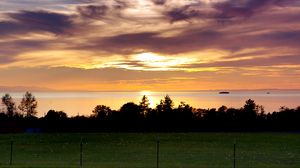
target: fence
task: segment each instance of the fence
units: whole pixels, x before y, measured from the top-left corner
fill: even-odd
[[[300,167],[300,135],[296,134],[274,134],[270,133],[262,134],[236,134],[214,133],[183,133],[161,134],[118,133],[106,134],[30,134],[0,135],[0,167],[37,168],[43,167],[52,168],[139,168],[253,168],[263,168],[267,167],[278,168],[292,168]]]

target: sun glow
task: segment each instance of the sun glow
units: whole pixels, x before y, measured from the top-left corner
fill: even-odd
[[[132,58],[133,61],[136,61],[142,64],[143,64],[144,69],[149,70],[173,70],[177,69],[181,66],[187,64],[188,64],[194,61],[194,59],[184,57],[174,56],[165,56],[159,55],[155,53],[139,53],[141,54],[134,55]]]
[[[153,94],[153,92],[145,90],[143,91],[141,91],[140,94],[141,95],[149,96]]]
[[[153,53],[140,53],[142,54],[137,54],[135,57],[137,60],[147,62],[154,62],[165,61],[166,59],[165,57],[157,55]]]
[[[149,106],[152,108],[154,108],[159,101],[153,94],[154,94],[154,92],[146,90],[142,91],[140,91],[140,95],[145,96],[148,98],[149,102]]]

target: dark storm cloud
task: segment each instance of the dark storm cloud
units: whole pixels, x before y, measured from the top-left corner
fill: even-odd
[[[113,17],[122,18],[121,14],[122,10],[132,7],[132,3],[128,2],[129,1],[118,0],[114,0],[112,4],[107,3],[104,1],[103,3],[96,5],[96,4],[81,6],[77,6],[77,12],[78,12],[80,16],[87,18],[96,19],[105,19],[105,16]]]
[[[152,0],[153,3],[157,5],[162,5],[166,4],[167,0]]]
[[[178,54],[188,52],[198,51],[208,49],[216,49],[228,51],[234,53],[226,58],[246,57],[248,54],[240,55],[235,53],[244,49],[259,48],[263,47],[269,50],[267,51],[255,51],[255,53],[249,53],[252,57],[252,55],[269,53],[272,49],[276,49],[284,47],[297,49],[300,39],[300,31],[273,31],[257,34],[238,33],[232,32],[207,30],[191,29],[176,35],[167,37],[163,36],[159,33],[149,32],[125,34],[122,34],[114,36],[101,38],[95,40],[91,40],[82,46],[75,46],[74,49],[83,49],[100,50],[117,54],[132,54],[142,52],[153,52],[165,54]]]
[[[4,36],[18,32],[22,33],[22,32],[26,31],[25,32],[27,31],[25,27],[21,27],[21,25],[19,23],[7,21],[4,21],[0,22],[0,31],[1,29],[0,34],[2,36]]]
[[[71,16],[66,15],[62,14],[44,11],[23,11],[15,13],[11,13],[5,14],[11,19],[9,20],[0,22],[0,35],[5,36],[10,35],[27,33],[34,32],[39,32],[41,31],[48,32],[61,35],[64,34],[68,34],[73,27],[74,25]]]
[[[77,9],[81,16],[89,18],[97,19],[101,18],[106,15],[109,8],[105,5],[96,6],[94,5],[89,5],[87,6],[81,6],[77,7]]]
[[[207,17],[205,12],[200,11],[202,10],[198,10],[192,9],[196,6],[190,5],[186,5],[186,6],[175,8],[167,12],[166,14],[170,19],[171,22],[174,22],[184,20],[189,20],[189,19],[198,17],[201,18],[205,18]]]
[[[79,0],[73,1],[75,0],[62,0],[64,1],[60,0],[60,2],[63,2],[69,4],[77,4],[88,3],[92,3],[96,1],[94,0]]]
[[[223,41],[223,43],[218,44],[218,48],[232,50],[232,51],[237,50],[239,50],[247,48],[256,48],[263,47],[269,49],[269,50],[284,47],[296,49],[299,51],[297,46],[299,46],[300,36],[300,32],[299,30],[295,31],[291,30],[292,31],[271,31],[266,33],[250,35],[243,35],[243,34],[231,37],[226,40],[229,42]]]
[[[244,1],[232,0],[223,3],[219,3],[215,5],[214,4],[214,8],[218,10],[221,13],[215,16],[218,19],[229,19],[237,17],[249,17],[259,10],[264,9],[274,4],[275,3],[274,0],[252,0]]]
[[[114,1],[115,3],[113,6],[114,8],[120,10],[125,9],[131,6],[132,5],[127,2],[129,1],[120,0],[116,0]]]
[[[73,26],[73,22],[70,16],[58,13],[51,12],[45,11],[20,11],[22,12],[8,14],[9,18],[10,17],[19,24],[18,26],[24,27],[29,30],[36,30],[45,31],[57,34],[63,34],[67,32]]]
[[[169,19],[172,22],[180,21],[185,20],[185,21],[193,18],[208,19],[215,19],[219,21],[223,21],[241,18],[247,18],[257,13],[262,12],[273,6],[280,6],[278,7],[289,6],[300,4],[295,0],[243,0],[245,1],[237,0],[230,0],[213,4],[210,6],[211,10],[207,10],[208,6],[200,2],[196,3],[191,3],[187,5],[179,7],[169,9],[165,14]]]
[[[171,22],[181,21],[184,20],[186,21],[193,18],[208,18],[208,15],[210,14],[206,13],[207,12],[201,9],[205,6],[203,6],[203,3],[199,2],[200,3],[194,3],[187,5],[182,6],[174,8],[171,9],[166,12],[165,11],[165,15],[169,18]]]
[[[291,43],[288,45],[296,44],[294,45],[299,45],[300,37],[300,30],[296,30],[298,31],[274,31],[270,33],[257,37],[259,41],[259,39],[267,41],[271,43],[281,43],[283,45],[287,43]]]
[[[80,47],[81,48],[76,47],[73,49],[84,49],[86,48],[96,50],[102,50],[113,53],[130,54],[134,52],[134,50],[139,49],[144,46],[145,47],[152,43],[156,38],[154,37],[158,34],[150,32],[149,32],[145,32],[143,33],[123,34],[110,37],[96,39],[89,42],[89,44],[86,44]],[[115,49],[118,48],[117,50]]]
[[[159,33],[147,32],[141,33],[123,34],[105,38],[97,39],[99,40],[92,41],[90,45],[84,46],[84,48],[99,49],[115,53],[124,54],[131,54],[142,49],[154,52],[163,53],[179,53],[186,52],[208,47],[213,47],[214,43],[223,38],[221,33],[214,31],[201,31],[188,31],[183,33],[176,36],[168,37],[161,37]]]
[[[293,5],[298,2],[295,0],[248,0],[244,1],[238,0],[229,0],[231,1],[226,1],[222,3],[218,3],[213,6],[213,8],[217,9],[219,13],[214,17],[217,19],[224,19],[243,18],[247,18],[257,13],[264,12],[270,8],[271,7],[276,6],[281,7]]]

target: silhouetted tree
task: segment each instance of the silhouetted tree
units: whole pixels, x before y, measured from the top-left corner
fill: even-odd
[[[129,102],[125,104],[120,108],[121,117],[122,115],[122,120],[128,124],[126,125],[130,125],[139,122],[141,118],[140,107],[136,104],[132,102]]]
[[[44,118],[47,120],[54,121],[59,120],[63,120],[68,118],[66,113],[62,111],[49,110],[45,116]]]
[[[174,125],[175,126],[177,122],[176,121],[176,113],[174,113],[173,108],[174,104],[172,100],[169,96],[170,95],[166,95],[163,100],[160,101],[160,105],[159,103],[156,107],[157,117],[157,124],[156,126],[161,129],[170,130],[174,129]]]
[[[111,114],[112,110],[111,111],[110,107],[103,105],[97,105],[92,112],[93,112],[94,116],[99,119],[102,120],[104,120],[108,118]]]
[[[265,111],[264,106],[260,105],[256,105],[256,111],[257,115],[261,118],[265,118]]]
[[[159,115],[162,111],[163,113],[163,100],[160,100],[160,101],[159,105],[158,103],[155,109]]]
[[[12,98],[9,94],[5,94],[2,98],[2,104],[6,106],[6,113],[8,116],[9,117],[13,117],[15,115],[16,111],[16,107],[15,103]]]
[[[227,124],[223,124],[226,123],[228,121],[229,121],[230,116],[227,112],[228,108],[226,106],[222,105],[222,106],[218,108],[217,112],[217,116],[219,121],[219,125],[220,124],[224,123],[222,124],[225,125]]]
[[[172,112],[174,104],[173,101],[169,96],[170,95],[166,95],[164,99],[165,100],[161,100],[159,105],[157,105],[157,108],[159,112],[163,112],[167,113]]]
[[[244,110],[246,111],[255,112],[256,105],[254,100],[250,99],[249,99],[247,100],[246,101],[244,106]]]
[[[142,115],[145,116],[148,114],[151,109],[149,106],[150,105],[148,97],[145,95],[144,95],[141,100],[140,104],[139,105]]]
[[[226,112],[228,108],[226,106],[222,105],[222,106],[218,108],[218,112],[221,113],[226,113]]]
[[[37,102],[36,98],[31,94],[33,93],[27,92],[26,92],[21,101],[21,103],[18,107],[25,115],[27,117],[34,117],[37,113],[36,109],[37,107]]]
[[[149,108],[149,99],[144,95],[138,105],[131,102],[124,104],[119,111],[111,110],[108,106],[102,105],[97,105],[93,110],[93,114],[89,117],[79,116],[68,118],[67,114],[62,111],[49,110],[45,117],[39,118],[33,117],[36,113],[37,101],[31,93],[26,92],[19,107],[22,111],[26,114],[27,118],[23,118],[16,110],[15,104],[12,98],[9,94],[5,94],[2,98],[2,103],[6,108],[0,112],[0,132],[20,132],[32,128],[39,128],[46,132],[83,132],[106,131],[298,131],[300,130],[300,106],[294,109],[283,106],[279,110],[272,113],[265,114],[263,106],[257,105],[253,99],[247,100],[242,108],[229,108],[222,106],[218,108],[206,109],[195,109],[188,104],[181,102],[176,109],[172,100],[167,94],[154,109]],[[97,120],[95,118],[101,119],[101,123]],[[8,118],[13,117],[13,119]]]
[[[166,95],[163,103],[163,111],[168,112],[168,111],[172,111],[174,105],[173,100],[168,96],[170,95]]]
[[[74,127],[69,121],[68,123],[68,117],[66,113],[62,111],[49,110],[46,115],[42,118],[43,126],[43,130],[47,132],[63,132],[67,130],[73,131]],[[69,129],[70,128],[72,129]]]
[[[299,106],[294,110],[298,113],[300,113],[300,106]]]
[[[241,109],[232,108],[228,108],[226,111],[226,112],[228,115],[230,120],[238,120],[240,116],[241,110]]]
[[[211,108],[213,109],[206,110],[204,114],[204,119],[211,122],[216,122],[217,120],[217,113],[216,108]]]
[[[257,106],[254,100],[250,99],[248,99],[245,103],[243,110],[245,119],[248,120],[254,120],[256,118],[257,114]]]
[[[285,106],[281,106],[279,109],[279,112],[284,112],[292,110],[291,109]]]
[[[193,109],[194,111],[193,107],[188,104],[184,103],[186,102],[181,102],[178,107],[177,110],[178,115],[179,119],[187,121],[185,120],[191,120],[193,115]]]
[[[198,108],[198,110],[197,108],[193,114],[195,118],[199,120],[203,118],[206,111],[206,109],[204,109]]]

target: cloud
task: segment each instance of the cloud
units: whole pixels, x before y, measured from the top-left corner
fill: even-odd
[[[0,54],[0,65],[1,65],[13,62],[15,61],[15,58],[11,56],[10,57],[6,55],[2,54]]]
[[[290,31],[274,31],[257,37],[257,40],[262,40],[266,43],[272,43],[285,46],[295,46],[295,47],[299,44],[297,44],[300,40],[300,30],[295,30],[297,31],[292,30]]]
[[[71,5],[80,5],[93,3],[96,1],[94,0],[44,0],[40,1],[34,0],[21,0],[23,1],[17,0],[1,0],[0,5],[0,11],[5,11],[7,12],[25,10],[39,10],[43,9],[66,12]]]
[[[149,72],[145,71],[127,70],[115,68],[93,69],[87,70],[83,69],[62,67],[50,68],[43,67],[27,68],[16,67],[14,68],[9,68],[1,69],[0,74],[0,82],[2,86],[23,86],[27,88],[37,86],[57,90],[117,90],[144,90],[160,90],[164,91],[169,90],[188,90],[211,89],[244,89],[245,84],[250,89],[267,88],[271,87],[274,88],[287,87],[298,88],[299,84],[299,72],[294,68],[277,68],[271,67],[258,69],[244,68],[221,69],[220,72],[193,72],[171,71],[153,71]],[[273,78],[275,77],[279,75],[279,78]],[[273,86],[269,86],[271,82]]]
[[[125,9],[131,6],[131,5],[128,1],[120,0],[114,0],[115,3],[114,3],[113,7],[116,9],[120,10]]]
[[[241,50],[247,48],[256,48],[263,47],[269,50],[268,52],[271,53],[277,49],[280,48],[288,48],[293,49],[299,51],[297,47],[298,43],[300,40],[300,31],[298,30],[290,30],[282,31],[284,30],[280,31],[273,31],[265,32],[257,34],[240,34],[232,37],[228,36],[226,40],[229,42],[224,41],[221,43],[217,44],[218,48],[221,48],[229,50],[236,51]]]
[[[205,63],[195,64],[184,66],[187,68],[197,68],[216,67],[231,67],[235,68],[242,67],[247,67],[274,66],[285,65],[289,66],[298,65],[300,64],[300,60],[299,55],[287,55],[285,56],[276,56],[259,58],[245,59],[241,60],[229,61],[217,61],[209,63]]]
[[[153,3],[157,5],[165,5],[167,1],[168,0],[152,0]]]
[[[113,20],[117,20],[124,17],[122,15],[123,10],[127,9],[128,8],[134,8],[133,5],[134,3],[130,1],[119,0],[115,0],[113,1],[103,1],[96,3],[91,4],[89,5],[85,5],[77,6],[76,9],[80,16],[87,18],[98,20],[111,20],[110,22]]]
[[[169,17],[170,22],[187,21],[194,18],[201,19],[213,19],[219,21],[231,21],[235,19],[241,19],[248,18],[258,13],[264,12],[275,6],[279,7],[290,6],[296,4],[300,4],[300,3],[295,0],[242,0],[244,1],[238,0],[226,0],[228,1],[215,2],[211,2],[208,4],[206,4],[201,1],[193,2],[193,1],[189,4],[182,6],[172,8],[165,12],[165,16]]]
[[[79,1],[65,0],[46,0],[42,2],[38,1],[36,7],[33,0],[26,0],[26,7],[20,2],[16,0],[0,2],[0,66],[8,68],[16,66],[33,67],[46,66],[43,75],[36,76],[37,79],[42,80],[47,71],[53,76],[57,76],[71,74],[69,80],[73,82],[79,79],[95,85],[103,80],[110,82],[118,82],[124,80],[138,80],[121,76],[131,67],[132,70],[148,69],[142,72],[137,70],[138,74],[134,73],[128,75],[136,76],[144,80],[141,76],[151,75],[145,72],[150,69],[143,60],[136,61],[130,57],[144,53],[151,53],[165,58],[165,62],[183,57],[193,58],[192,62],[175,65],[167,74],[176,69],[184,71],[198,69],[208,72],[210,68],[217,73],[232,73],[242,76],[247,73],[234,69],[249,68],[262,68],[254,72],[248,72],[254,74],[263,73],[270,67],[275,71],[282,71],[273,66],[296,67],[293,73],[299,72],[299,55],[300,27],[298,21],[300,10],[300,2],[296,0],[187,0],[180,1],[172,0],[113,0],[109,1],[97,0],[92,1],[86,0]],[[46,68],[59,66],[87,68],[88,70],[63,68],[59,71],[49,70]],[[123,69],[103,69],[95,71],[89,70],[100,67],[118,67]],[[154,78],[144,79],[151,82],[162,80]],[[9,5],[16,5],[16,8],[3,9]],[[191,77],[186,74],[172,77]],[[285,75],[292,74],[287,67]],[[97,74],[105,76],[96,80]],[[162,69],[157,69],[157,76]],[[57,81],[65,79],[57,77]],[[36,73],[38,69],[29,73]],[[168,79],[167,75],[161,77]],[[108,77],[114,77],[113,81]],[[87,80],[85,75],[90,76]]]
[[[183,78],[193,78],[194,74],[186,73],[188,72],[174,71],[163,72],[155,71],[144,71],[128,70],[117,68],[113,68],[91,69],[89,70],[77,68],[59,67],[51,68],[43,67],[27,68],[16,67],[12,68],[7,68],[0,71],[1,76],[0,81],[1,85],[8,86],[12,82],[18,86],[32,86],[33,82],[37,86],[41,86],[49,88],[56,89],[55,86],[62,86],[62,88],[73,87],[84,89],[96,89],[94,88],[83,88],[91,84],[99,87],[97,89],[101,89],[101,84],[107,84],[111,85],[110,89],[114,88],[118,83],[132,83],[152,81],[160,81],[164,80],[167,83],[168,79]],[[149,85],[153,84],[153,82],[150,82]],[[118,88],[121,90],[123,88]]]
[[[18,23],[7,21],[1,21],[0,24],[0,35],[3,36],[19,32],[20,33],[28,31],[26,28],[22,27],[20,27],[22,26]]]
[[[81,6],[77,7],[77,9],[81,16],[94,19],[98,19],[101,18],[106,15],[109,8],[105,5],[96,6],[94,5],[89,5],[87,6]]]
[[[233,18],[238,17],[246,18],[252,16],[254,13],[259,11],[260,10],[266,9],[266,8],[271,6],[274,5],[275,1],[273,0],[253,0],[243,1],[232,0],[222,3],[218,3],[213,6],[216,9],[221,13],[215,16],[218,19],[229,19]]]
[[[200,1],[201,2],[186,4],[188,5],[174,7],[170,9],[169,9],[163,14],[169,19],[171,23],[179,21],[187,21],[194,18],[198,18],[207,19],[211,17],[211,10],[207,10],[208,8],[205,4]]]
[[[14,41],[4,42],[0,42],[0,66],[1,64],[3,65],[11,63],[18,61],[17,57],[20,53],[32,51],[46,47],[49,43],[51,43],[50,41],[46,42],[42,40],[12,40]]]
[[[144,52],[149,52],[160,53],[166,55],[171,54],[180,54],[190,52],[200,52],[208,49],[226,51],[233,53],[226,58],[248,57],[247,54],[240,55],[234,53],[247,49],[253,49],[252,53],[249,53],[248,56],[271,54],[281,48],[290,49],[300,51],[297,46],[300,40],[300,31],[295,30],[285,31],[272,31],[260,32],[260,34],[243,32],[239,33],[230,30],[222,31],[214,30],[188,29],[176,35],[169,36],[165,36],[161,33],[156,32],[152,32],[130,33],[91,39],[87,43],[80,46],[74,46],[74,49],[85,49],[97,51],[104,51],[113,54],[118,54],[129,55]],[[258,48],[265,48],[265,51],[254,51]]]
[[[45,11],[22,11],[20,12],[10,13],[6,14],[11,20],[3,22],[0,22],[0,28],[5,31],[1,31],[2,36],[3,35],[8,35],[16,33],[17,34],[35,32],[43,31],[61,35],[62,34],[67,34],[71,32],[69,31],[73,28],[74,24],[71,16],[58,13],[51,12]]]
[[[187,52],[197,50],[203,48],[213,47],[213,43],[223,38],[221,33],[214,31],[205,31],[199,30],[197,31],[187,31],[175,36],[167,37],[162,37],[159,33],[149,32],[136,33],[122,34],[105,38],[101,38],[97,40],[91,41],[89,45],[84,47],[92,49],[99,49],[110,52],[114,53],[123,54],[129,54],[138,53],[142,51],[150,51],[160,53],[173,54]],[[118,50],[115,49],[118,48]]]
[[[2,91],[9,92],[25,92],[30,90],[31,91],[37,92],[38,91],[55,91],[55,90],[43,87],[33,86],[25,86],[27,87],[23,86],[0,86],[0,90]]]
[[[182,7],[175,8],[167,12],[166,11],[166,15],[169,19],[170,17],[170,21],[173,22],[185,20],[186,21],[192,18],[205,18],[207,17],[205,12],[202,11],[195,8],[201,8],[201,4],[202,6],[201,2],[199,6],[198,2],[195,6],[195,4],[190,5],[186,5]]]

